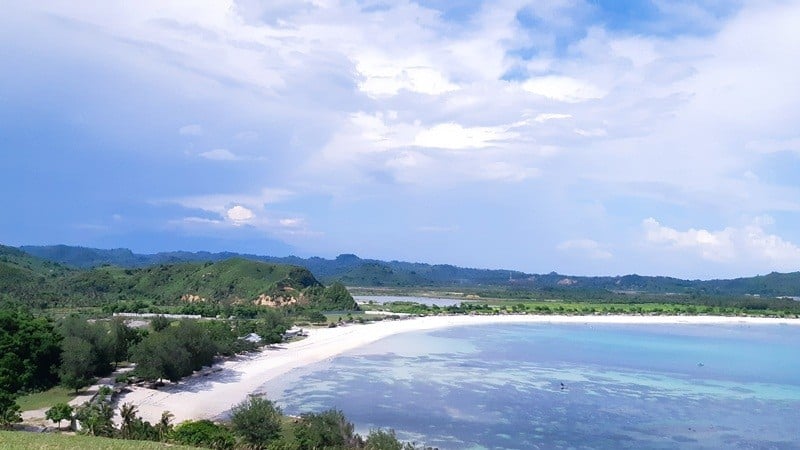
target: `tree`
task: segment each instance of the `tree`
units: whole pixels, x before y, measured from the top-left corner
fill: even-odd
[[[112,371],[113,353],[114,353],[111,339],[109,337],[109,331],[105,324],[97,322],[91,323],[81,317],[75,316],[69,316],[61,321],[59,327],[59,331],[65,339],[72,337],[83,339],[91,346],[91,356],[88,360],[91,370],[90,375],[106,375]]]
[[[0,391],[10,394],[15,394],[20,391],[47,389],[58,382],[58,369],[60,354],[60,336],[54,331],[52,322],[44,318],[36,318],[29,312],[17,306],[0,301]]]
[[[57,422],[59,430],[61,421],[66,420],[71,420],[73,412],[73,407],[66,403],[58,403],[46,411],[45,415],[48,420],[55,422]]]
[[[262,338],[262,342],[266,344],[272,344],[282,342],[284,334],[289,327],[289,323],[281,313],[273,309],[264,309],[259,312],[259,316],[256,322],[256,327],[255,332]],[[323,321],[325,320],[323,315]]]
[[[82,433],[94,436],[102,436],[109,437],[113,436],[114,431],[113,420],[112,420],[114,412],[109,403],[104,401],[97,401],[99,402],[86,403],[77,409],[75,416],[80,423]]]
[[[172,439],[178,443],[191,446],[197,446],[216,449],[232,449],[235,443],[235,439],[232,433],[226,428],[216,424],[208,420],[201,420],[197,421],[186,421],[175,427],[171,435]]]
[[[22,420],[20,413],[20,408],[17,404],[13,395],[7,392],[0,391],[0,428],[10,428],[15,423],[21,422]]]
[[[343,413],[339,410],[329,410],[321,413],[316,413],[303,414],[300,421],[296,426],[295,431],[295,435],[300,444],[301,448],[315,449],[320,448],[325,448],[358,447],[361,441],[359,436],[354,433],[354,427],[352,423],[348,422]]]
[[[366,440],[365,447],[366,450],[404,450],[404,446],[396,437],[394,430],[385,431],[385,430],[378,429],[376,430],[371,430]]]
[[[243,441],[253,448],[258,449],[266,448],[268,444],[279,437],[281,426],[282,412],[271,401],[257,396],[251,396],[233,408],[231,416],[231,426],[234,433],[241,437]]]
[[[150,334],[134,347],[131,353],[131,360],[136,364],[135,373],[146,380],[153,381],[160,380],[165,378],[171,381],[177,381],[185,375],[191,373],[189,354],[179,343],[163,332]]]
[[[335,282],[324,290],[323,299],[318,306],[325,309],[344,310],[358,310],[358,306],[356,302],[344,285],[340,282]]]
[[[60,373],[62,385],[75,390],[75,392],[91,383],[94,370],[93,361],[92,345],[83,338],[70,336],[66,338],[62,341],[62,360]]]
[[[210,328],[194,320],[185,319],[180,322],[177,327],[173,327],[165,331],[172,339],[176,343],[184,348],[189,356],[189,371],[185,375],[189,374],[194,370],[198,370],[205,366],[210,366],[213,362],[214,358],[218,351],[218,347],[211,337]]]
[[[171,325],[171,321],[167,318],[163,316],[159,315],[151,319],[150,326],[154,331],[159,332],[165,329]]]
[[[135,343],[139,335],[132,329],[125,325],[124,319],[119,318],[114,318],[110,324],[109,339],[113,357],[114,366],[116,367],[118,363],[127,359],[130,347]]]
[[[310,311],[306,313],[306,315],[310,322],[315,323],[322,323],[327,321],[327,319],[325,315],[321,312],[316,310],[312,311]]]
[[[130,439],[132,434],[132,429],[137,419],[137,407],[130,403],[124,403],[120,409],[121,426],[120,431],[121,437],[124,439]]]
[[[174,417],[174,415],[168,411],[162,411],[162,413],[159,422],[156,426],[156,430],[160,441],[164,441],[166,437],[173,429],[172,424],[172,420]]]

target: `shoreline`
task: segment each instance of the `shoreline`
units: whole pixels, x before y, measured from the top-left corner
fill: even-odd
[[[430,316],[365,324],[354,324],[332,328],[310,328],[304,340],[267,347],[257,352],[233,358],[213,366],[222,370],[194,376],[175,385],[168,385],[158,390],[141,387],[130,387],[131,391],[118,396],[115,404],[132,403],[136,405],[141,419],[157,423],[163,411],[170,411],[174,416],[174,424],[187,420],[213,419],[228,411],[264,384],[294,369],[316,363],[394,335],[410,332],[426,331],[461,326],[505,324],[552,324],[709,325],[800,325],[800,319],[727,316],[653,316],[619,315],[450,315],[446,316]]]

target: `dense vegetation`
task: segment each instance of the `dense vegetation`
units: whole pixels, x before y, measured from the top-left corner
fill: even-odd
[[[308,269],[318,279],[328,283],[338,281],[350,286],[407,288],[418,287],[457,287],[462,288],[499,287],[530,292],[551,289],[570,291],[600,291],[660,294],[692,294],[718,296],[758,295],[763,297],[800,296],[800,272],[786,273],[772,273],[767,275],[727,280],[683,280],[671,277],[630,275],[610,277],[582,277],[562,275],[554,272],[547,274],[529,274],[517,271],[464,268],[456,266],[362,259],[354,255],[341,255],[335,259],[261,256],[230,253],[186,252],[172,252],[147,255],[135,254],[126,249],[104,250],[65,246],[28,246],[21,249],[43,259],[79,268],[86,268],[109,264],[130,268],[149,266],[168,263],[221,261],[235,257],[250,260],[294,265]]]
[[[267,263],[235,258],[217,262],[180,263],[133,269],[110,266],[102,266],[87,270],[72,269],[33,257],[11,247],[0,247],[0,300],[19,300],[34,308],[89,306],[105,307],[107,312],[177,312],[199,314],[212,317],[220,314],[237,315],[235,309],[258,305],[278,306],[287,305],[301,309],[358,309],[355,303],[343,286],[337,285],[324,288],[306,268]]]
[[[48,418],[56,422],[75,420],[81,425],[80,434],[92,436],[97,440],[58,438],[41,439],[43,444],[58,447],[80,443],[80,448],[162,448],[153,444],[141,442],[138,447],[104,439],[111,438],[122,440],[148,441],[218,449],[267,449],[306,450],[326,449],[403,450],[426,450],[425,447],[399,441],[392,430],[372,430],[365,438],[355,433],[353,424],[338,410],[304,414],[298,418],[287,417],[270,401],[260,397],[251,397],[232,408],[230,421],[218,423],[208,420],[187,421],[173,426],[171,414],[165,411],[158,423],[152,424],[139,418],[136,406],[124,403],[120,408],[121,425],[115,426],[113,422],[114,413],[105,394],[101,394],[96,400],[87,403],[74,410],[66,404],[56,405],[48,411]],[[30,442],[29,433],[10,434],[0,432],[0,443]]]

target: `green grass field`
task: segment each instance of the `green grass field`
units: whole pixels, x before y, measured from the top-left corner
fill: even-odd
[[[58,403],[67,403],[72,400],[75,396],[74,390],[69,389],[61,386],[57,386],[45,391],[26,395],[18,398],[17,403],[20,407],[22,411],[34,410],[44,408],[49,408]]]
[[[190,449],[190,447],[145,441],[137,441],[110,439],[106,438],[49,433],[39,433],[0,431],[0,449],[42,449],[77,450],[93,450],[97,449],[110,450],[134,450],[141,449],[146,450],[169,449]]]

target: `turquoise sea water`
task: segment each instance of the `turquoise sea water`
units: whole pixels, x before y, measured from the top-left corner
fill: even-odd
[[[277,385],[271,383],[261,389],[291,414],[339,407],[363,433],[374,427],[393,427],[401,438],[447,449],[478,448],[550,449],[687,448],[800,449],[800,326],[604,325],[521,324],[472,326],[397,335],[325,362],[293,371]]]

